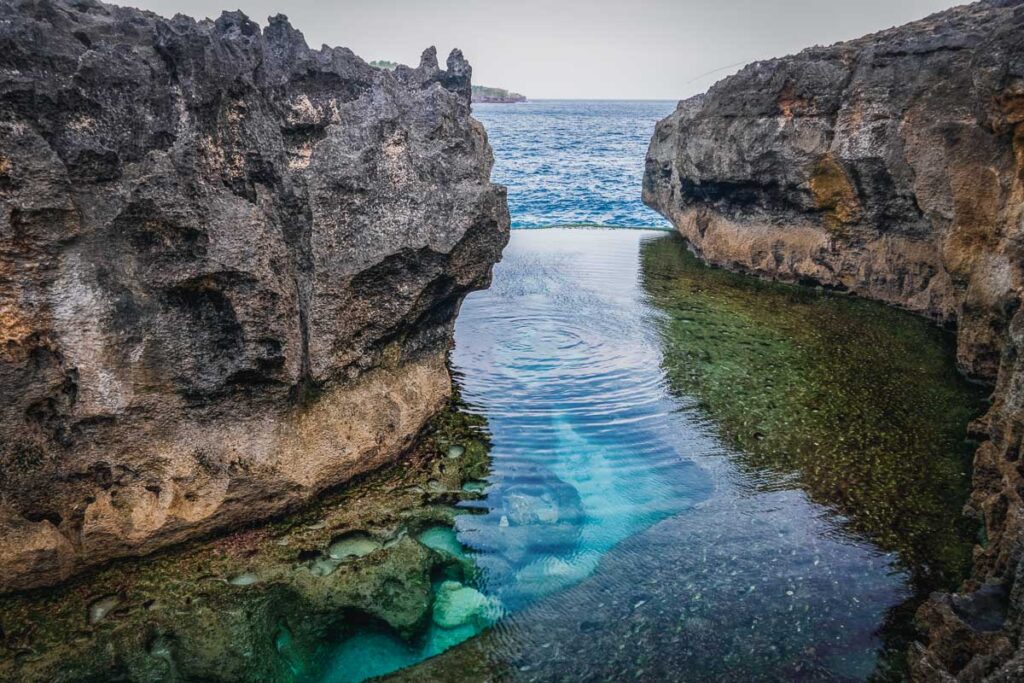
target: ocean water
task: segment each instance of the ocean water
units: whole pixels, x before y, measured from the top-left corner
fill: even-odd
[[[508,186],[513,229],[574,225],[670,228],[668,222],[641,202],[640,191],[646,152],[655,123],[673,111],[676,103],[672,101],[533,101],[519,104],[474,104],[474,116],[486,126],[496,161],[491,179]]]
[[[452,586],[436,586],[435,622],[413,640],[378,630],[355,635],[338,647],[321,681],[357,681],[399,670],[395,680],[619,680],[854,680],[899,678],[914,605],[931,589],[955,586],[967,567],[972,531],[958,513],[967,493],[969,445],[964,442],[966,424],[980,407],[982,395],[956,375],[950,336],[913,317],[875,304],[795,287],[767,284],[703,266],[690,255],[678,235],[654,229],[563,228],[550,226],[585,225],[661,228],[665,223],[639,202],[643,155],[654,120],[672,110],[673,103],[541,102],[475,107],[496,151],[495,179],[508,185],[513,221],[516,229],[488,290],[469,295],[458,318],[452,368],[469,410],[487,419],[492,473],[482,485],[485,499],[462,504],[451,543],[477,568],[470,585],[460,589],[462,619],[451,624]]]

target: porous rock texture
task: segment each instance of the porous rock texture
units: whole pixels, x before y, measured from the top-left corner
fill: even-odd
[[[707,93],[681,102],[674,113],[658,124],[648,151],[643,200],[669,218],[700,256],[717,265],[780,280],[815,283],[891,303],[957,327],[959,364],[972,376],[995,383],[993,406],[972,428],[982,442],[975,456],[973,493],[966,511],[984,522],[985,540],[976,549],[974,575],[959,596],[935,595],[918,613],[927,637],[911,653],[913,675],[920,680],[1024,680],[1024,561],[1024,461],[1019,460],[1024,426],[1024,224],[1024,1],[984,0],[853,41],[806,50],[794,56],[754,63],[713,86]]]
[[[509,234],[505,189],[489,182],[492,156],[483,127],[470,117],[470,65],[454,50],[442,71],[431,47],[417,69],[376,70],[342,47],[312,50],[281,15],[262,28],[239,12],[225,12],[215,22],[157,15],[89,0],[0,0],[0,403],[0,592],[54,583],[85,567],[275,515],[396,457],[446,401],[451,388],[445,362],[455,316],[464,294],[486,284]]]

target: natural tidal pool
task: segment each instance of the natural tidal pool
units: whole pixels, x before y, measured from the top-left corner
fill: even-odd
[[[764,282],[706,267],[689,254],[678,235],[650,230],[546,229],[515,231],[489,289],[470,296],[461,308],[451,360],[458,396],[410,455],[292,517],[108,568],[54,589],[0,599],[0,681],[220,681],[355,682],[386,675],[397,680],[900,680],[915,605],[929,590],[954,587],[966,572],[976,531],[959,513],[968,493],[970,445],[965,426],[981,409],[986,391],[964,381],[955,369],[951,336],[920,319],[877,304],[824,291]]]
[[[515,232],[490,289],[470,296],[460,314],[453,362],[467,404],[487,420],[492,445],[487,497],[455,521],[459,541],[480,570],[474,587],[494,601],[502,618],[482,635],[403,674],[410,679],[493,676],[531,680],[576,679],[728,680],[767,679],[856,680],[899,677],[915,605],[929,590],[956,586],[967,570],[974,530],[959,514],[967,493],[971,444],[965,441],[966,423],[980,411],[985,392],[961,379],[955,368],[950,335],[915,317],[869,302],[806,288],[766,283],[701,265],[676,235],[650,231],[553,229]],[[336,671],[351,671],[361,655],[355,647]]]

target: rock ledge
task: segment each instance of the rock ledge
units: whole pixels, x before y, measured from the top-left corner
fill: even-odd
[[[345,48],[310,49],[280,14],[262,28],[237,11],[201,23],[179,15],[172,19],[90,0],[20,0],[0,3],[0,389],[6,398],[0,406],[0,592],[55,583],[85,567],[275,515],[396,457],[444,403],[451,388],[444,361],[462,296],[486,284],[509,234],[504,188],[488,182],[493,158],[482,126],[470,117],[471,68],[456,49],[442,70],[431,47],[417,69],[375,70]]]
[[[964,586],[970,597],[936,596],[918,615],[930,638],[913,652],[913,673],[918,680],[1020,680],[1024,673],[1021,627],[1024,611],[1024,467],[1019,459],[1024,426],[1024,312],[1020,307],[1024,282],[1024,1],[986,0],[849,42],[812,48],[793,56],[751,64],[703,94],[680,103],[676,111],[658,124],[648,152],[643,200],[671,220],[700,256],[713,264],[770,278],[825,285],[901,306],[958,328],[958,361],[967,373],[996,385],[993,407],[972,429],[982,442],[976,453],[973,494],[966,512],[984,522],[987,541],[976,550],[974,579]],[[963,604],[999,605],[993,595],[1003,596],[996,613],[966,617]]]

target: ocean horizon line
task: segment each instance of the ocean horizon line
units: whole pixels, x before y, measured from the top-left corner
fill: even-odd
[[[665,232],[674,232],[674,228],[670,226],[632,225],[614,225],[591,223],[560,223],[556,224],[534,226],[514,225],[510,226],[512,230],[533,230],[556,229],[596,229],[619,230],[651,230]]]
[[[516,102],[473,102],[474,106],[481,105],[490,105],[527,104],[535,102],[579,102],[583,101],[600,102],[677,102],[684,98],[680,97],[670,98],[574,98],[570,97],[552,98],[534,98],[527,96],[526,101]]]

